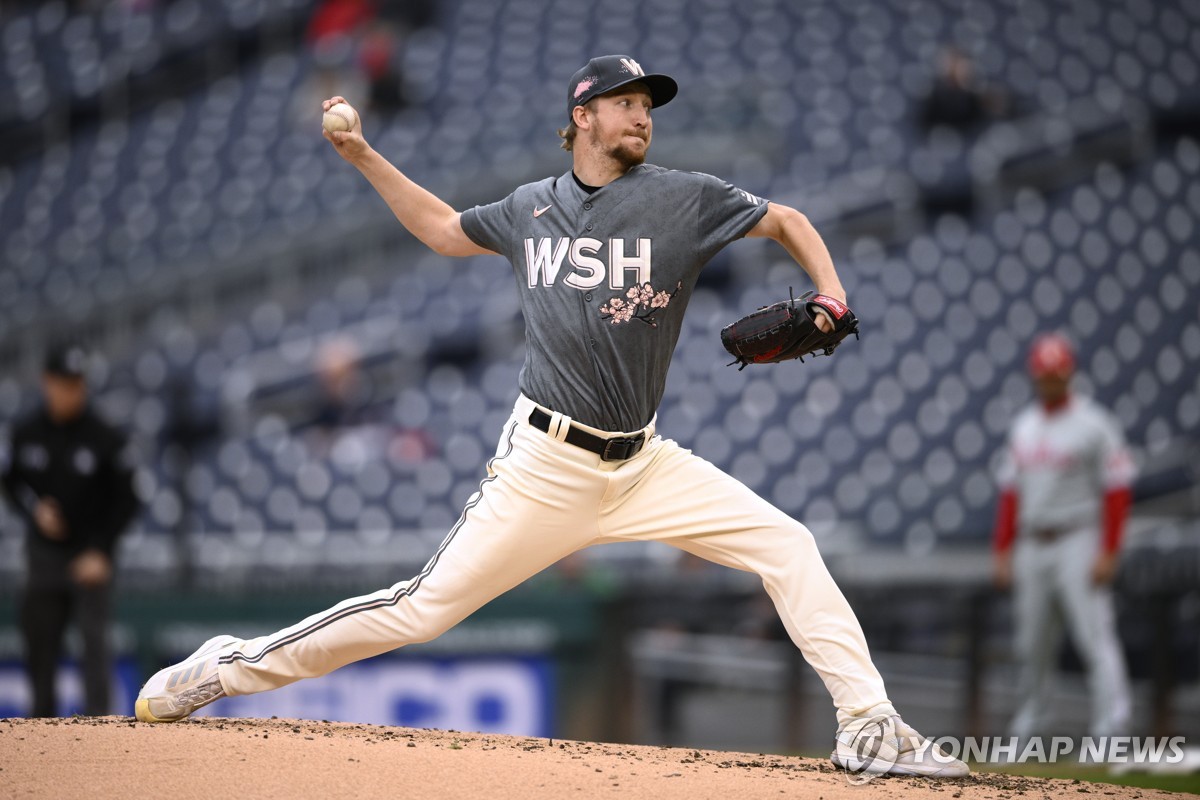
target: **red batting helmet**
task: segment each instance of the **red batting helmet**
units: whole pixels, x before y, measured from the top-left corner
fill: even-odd
[[[1028,369],[1034,379],[1053,375],[1067,377],[1072,374],[1075,368],[1075,355],[1071,344],[1064,336],[1054,333],[1048,333],[1037,336],[1029,350]]]

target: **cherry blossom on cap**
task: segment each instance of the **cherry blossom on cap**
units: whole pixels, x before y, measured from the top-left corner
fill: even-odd
[[[1072,344],[1063,336],[1056,333],[1040,334],[1034,341],[1029,351],[1028,368],[1030,374],[1034,379],[1053,375],[1061,377],[1069,377],[1075,369],[1075,358]]]

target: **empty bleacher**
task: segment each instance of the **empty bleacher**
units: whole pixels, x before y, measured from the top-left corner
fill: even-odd
[[[464,0],[439,5],[435,23],[412,34],[402,58],[413,105],[392,117],[365,116],[370,141],[414,177],[462,206],[567,165],[555,149],[565,79],[590,53],[626,51],[681,80],[680,98],[656,114],[655,161],[715,171],[754,193],[798,206],[829,236],[864,333],[832,359],[732,373],[714,335],[721,325],[805,282],[781,251],[760,243],[737,244],[715,260],[693,298],[660,414],[660,430],[733,474],[823,536],[853,534],[919,552],[987,537],[994,500],[991,466],[1013,412],[1030,397],[1021,363],[1035,332],[1061,328],[1080,344],[1083,387],[1116,412],[1145,465],[1195,441],[1200,415],[1200,144],[1170,127],[1194,107],[1200,58],[1200,7],[1192,3],[1038,3],[864,2],[567,2]],[[146,508],[124,546],[130,566],[176,564],[173,535],[183,534],[196,566],[216,572],[249,563],[289,567],[422,561],[472,491],[514,397],[522,346],[511,271],[496,257],[452,263],[423,252],[398,228],[361,178],[318,135],[315,58],[301,46],[267,50],[145,109],[107,112],[0,170],[0,411],[0,428],[31,403],[29,356],[64,325],[95,332],[107,353],[98,403],[136,434],[144,458],[137,482]],[[224,1],[212,16],[181,0],[142,16],[67,10],[60,2],[2,18],[7,112],[28,123],[102,89],[118,66],[155,73],[170,48],[269,25],[308,4]],[[914,118],[942,46],[952,40],[970,54],[987,80],[1010,89],[1018,110],[980,134],[920,129]],[[363,351],[370,422],[323,435],[299,423],[313,388],[313,358],[324,340],[349,335]],[[173,427],[185,409],[220,426],[181,459]],[[971,205],[930,214],[922,198],[957,175]],[[16,528],[0,509],[0,564],[15,570]],[[333,266],[288,274],[316,252]]]

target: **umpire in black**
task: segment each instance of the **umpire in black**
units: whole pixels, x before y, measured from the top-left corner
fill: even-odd
[[[80,345],[54,347],[47,356],[42,377],[43,405],[13,426],[8,465],[2,477],[4,492],[20,516],[27,521],[27,579],[19,617],[33,692],[32,717],[48,717],[56,714],[55,674],[67,625],[73,615],[82,636],[83,648],[82,667],[88,715],[102,715],[110,712],[109,684],[111,673],[109,630],[114,545],[138,509],[126,438],[97,415],[88,404],[88,355]]]

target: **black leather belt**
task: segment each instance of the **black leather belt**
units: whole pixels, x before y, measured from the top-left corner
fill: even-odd
[[[609,438],[597,436],[579,428],[573,424],[568,427],[565,442],[597,454],[605,461],[617,461],[626,460],[638,454],[645,444],[645,433],[641,432],[631,437],[620,436]],[[528,420],[532,426],[548,434],[552,416],[539,408],[535,408],[531,413]]]

